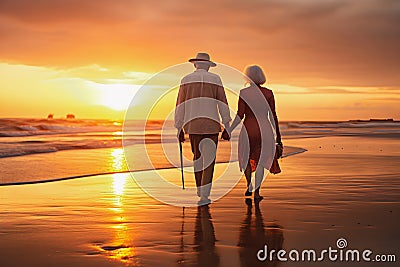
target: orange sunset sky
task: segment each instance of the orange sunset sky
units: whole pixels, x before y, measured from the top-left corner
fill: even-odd
[[[278,115],[281,120],[337,120],[383,118],[400,119],[399,105],[400,95],[400,1],[396,0],[258,0],[204,1],[68,0],[0,0],[0,117],[44,117],[53,112],[57,118],[72,112],[80,118],[97,118],[122,119],[132,96],[142,83],[153,74],[172,65],[185,62],[199,51],[209,52],[214,61],[226,64],[241,70],[248,64],[260,64],[268,75],[268,86],[275,91]]]

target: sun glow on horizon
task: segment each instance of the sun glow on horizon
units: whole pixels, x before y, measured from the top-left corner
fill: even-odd
[[[126,110],[128,107],[134,95],[137,91],[140,86],[139,85],[123,84],[95,84],[94,87],[98,93],[97,98],[98,98],[97,102],[101,105],[105,106],[114,110],[119,111]]]
[[[1,117],[35,117],[42,118],[54,113],[56,117],[63,117],[70,113],[75,114],[77,118],[122,120],[133,98],[141,87],[146,84],[145,77],[151,74],[138,71],[105,68],[99,65],[92,65],[69,69],[55,69],[46,67],[22,65],[7,63],[0,63],[0,71],[3,75],[0,79],[0,93],[2,97],[0,101],[0,111]],[[399,87],[393,86],[304,86],[289,84],[272,83],[265,85],[274,91],[278,115],[281,121],[306,120],[339,120],[381,118],[387,118],[400,119],[398,113]],[[161,86],[145,88],[145,90],[166,90],[162,100],[157,102],[157,107],[152,111],[150,119],[164,119],[175,106],[177,89],[167,93],[168,89]],[[236,96],[231,98],[228,92],[228,98],[230,107],[235,110],[237,101]],[[139,119],[145,119],[141,107],[133,107]],[[135,99],[139,103],[145,103],[146,99]],[[229,89],[230,83],[224,84]]]

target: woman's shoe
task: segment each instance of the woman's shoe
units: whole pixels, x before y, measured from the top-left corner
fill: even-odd
[[[255,196],[257,195],[254,196],[254,201],[259,201],[263,200],[264,197],[260,195]]]
[[[250,190],[248,188],[245,193],[245,196],[252,196],[252,192],[248,191]]]

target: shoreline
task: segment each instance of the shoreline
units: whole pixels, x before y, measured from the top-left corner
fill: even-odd
[[[155,170],[173,169],[178,167],[174,166],[163,157],[159,167],[150,166],[147,168],[139,168],[133,171],[129,171],[125,162],[115,170],[109,170],[101,167],[104,171],[89,173],[80,173],[76,175],[68,175],[61,177],[55,177],[57,178],[50,177],[45,179],[38,177],[38,179],[27,181],[6,181],[0,180],[0,186],[11,186],[29,184],[34,184],[54,182],[103,175],[122,173],[132,173]],[[116,159],[104,158],[104,155],[112,154],[112,151],[118,150],[118,160],[124,161],[124,155],[123,148],[119,147],[115,148],[111,148],[85,149],[72,152],[69,150],[56,152],[56,156],[60,156],[60,160],[64,160],[63,155],[68,155],[64,158],[69,158],[74,155],[79,155],[79,152],[84,153],[88,153],[84,158],[96,158],[99,162],[95,164],[110,165],[109,160],[115,161]],[[43,163],[52,159],[52,156],[44,154],[33,154],[21,159],[25,160],[24,165],[30,165],[29,159],[40,159]],[[304,148],[289,146],[285,146],[283,158],[306,152]],[[21,158],[8,158],[6,160],[8,168],[13,168],[13,161],[20,162]],[[236,162],[236,158],[229,161],[223,159],[227,158],[222,156],[220,161],[217,154],[217,164],[223,163]],[[221,155],[228,149],[225,147],[231,143],[223,142],[219,153]],[[191,162],[185,162],[184,167],[191,167]],[[26,168],[28,173],[32,171],[31,167],[23,166],[22,167]],[[49,163],[46,168],[50,168],[53,166]],[[186,149],[189,150],[189,146],[185,143]],[[185,156],[190,157],[187,150]],[[10,177],[15,176],[15,173],[11,173]],[[70,163],[72,168],[74,163]],[[32,164],[32,168],[37,167]],[[2,163],[0,160],[0,168]],[[170,146],[175,144],[169,144]]]
[[[28,184],[36,184],[54,182],[75,179],[93,177],[100,176],[116,174],[123,173],[134,173],[139,172],[152,171],[152,169],[144,169],[142,170],[138,169],[140,170],[130,171],[128,170],[122,171],[106,172],[102,173],[86,174],[66,177],[56,178],[45,180],[32,181],[20,182],[0,183],[0,187],[3,186],[23,185]],[[303,148],[294,147],[290,146],[291,147],[284,147],[284,149],[288,149],[291,151],[288,153],[286,153],[281,157],[284,158],[291,156],[300,154],[306,152],[307,150]],[[162,170],[175,169],[178,167],[172,166],[169,167],[159,168],[155,170]],[[229,163],[233,162],[237,162],[237,160],[234,160],[230,161],[220,161],[215,164],[218,164]],[[192,167],[190,166],[184,166],[187,167]]]

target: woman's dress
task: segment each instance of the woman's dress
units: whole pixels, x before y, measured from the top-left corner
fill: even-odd
[[[253,86],[242,89],[240,92],[237,115],[240,119],[244,119],[244,126],[240,132],[238,150],[239,164],[241,170],[245,169],[249,161],[252,166],[252,171],[254,171],[257,165],[261,164],[264,168],[269,169],[271,173],[279,173],[280,171],[278,162],[275,153],[275,148],[276,142],[281,142],[281,138],[279,128],[278,121],[275,109],[275,102],[273,92],[269,89],[259,86]]]

